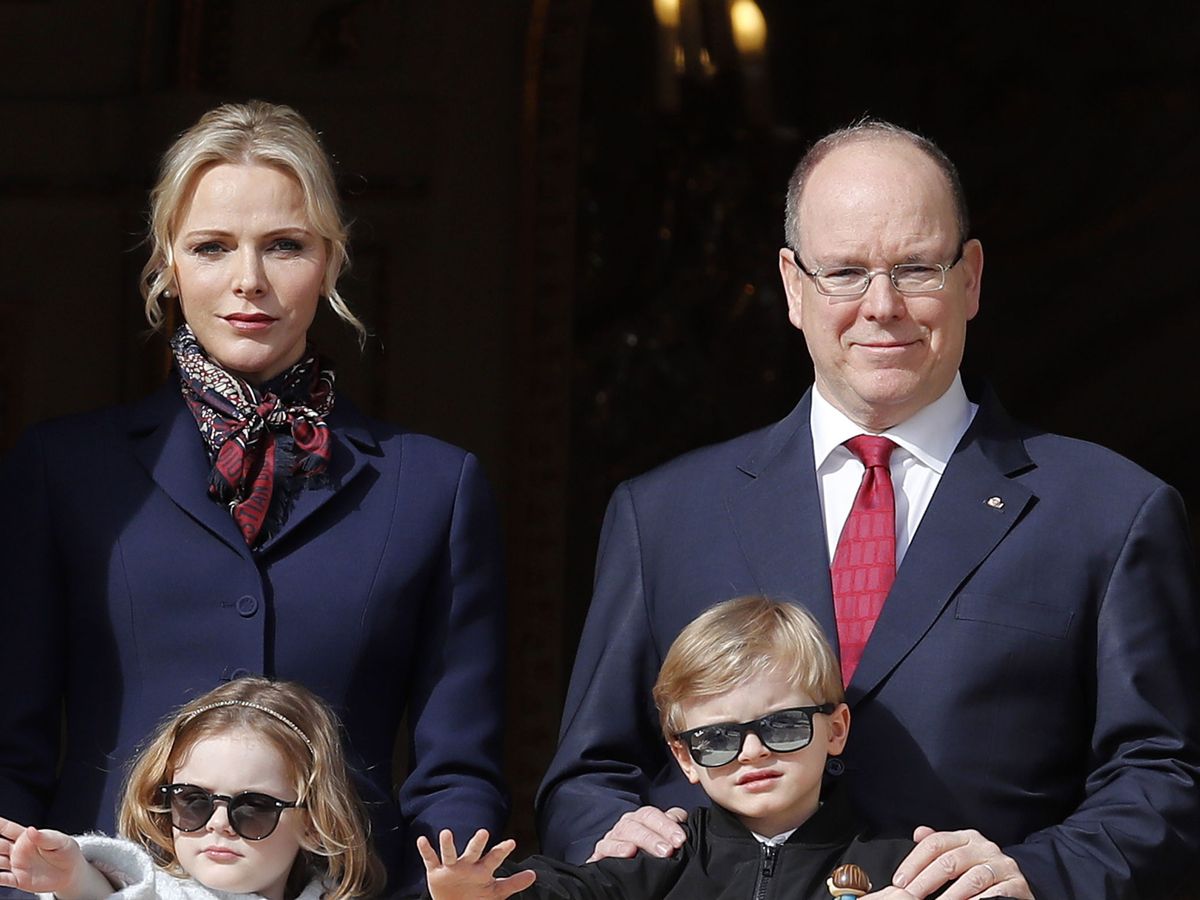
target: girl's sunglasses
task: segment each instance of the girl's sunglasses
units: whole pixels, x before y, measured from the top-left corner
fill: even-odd
[[[226,804],[228,821],[233,831],[246,840],[256,841],[265,839],[276,829],[284,809],[303,808],[304,804],[297,801],[284,801],[263,793],[253,792],[242,792],[232,796],[216,794],[191,784],[165,784],[156,789],[168,808],[159,811],[169,813],[172,825],[181,832],[190,833],[204,828],[214,813],[218,801]]]
[[[719,767],[733,761],[740,753],[746,737],[750,733],[754,733],[765,747],[775,752],[791,752],[804,748],[811,742],[813,734],[812,715],[817,713],[828,714],[833,712],[835,704],[827,703],[817,706],[797,707],[775,711],[757,719],[742,723],[722,723],[704,726],[677,733],[674,737],[685,746],[696,763],[704,767]]]

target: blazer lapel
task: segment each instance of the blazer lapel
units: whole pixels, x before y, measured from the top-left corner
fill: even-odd
[[[258,547],[259,553],[266,553],[280,543],[302,523],[322,507],[360,473],[370,457],[381,455],[379,444],[369,427],[369,421],[349,400],[339,396],[327,421],[334,435],[334,452],[324,479],[299,491],[294,500],[293,505],[279,531]]]
[[[132,406],[128,431],[135,455],[157,485],[183,511],[241,555],[249,556],[249,549],[227,510],[207,493],[211,465],[195,420],[180,395],[177,383],[171,380],[156,392]]]
[[[228,511],[207,493],[211,465],[193,417],[183,402],[175,382],[170,382],[161,389],[133,406],[128,429],[136,456],[152,478],[179,508],[241,555],[249,557],[251,553]],[[325,483],[299,491],[294,504],[281,530],[257,549],[260,554],[273,547],[359,474],[369,457],[380,453],[379,445],[368,426],[368,420],[347,400],[340,397],[329,421],[336,437],[334,453]]]
[[[1018,428],[988,391],[973,422],[950,460],[910,545],[846,694],[852,703],[875,688],[923,637],[966,579],[1015,525],[1035,496],[1010,476],[1033,465],[1026,453]]]
[[[834,615],[827,546],[816,479],[809,422],[811,403],[811,389],[787,417],[766,431],[761,444],[740,468],[748,477],[748,482],[727,497],[727,506],[739,545],[760,591],[767,596],[795,601],[812,612],[836,646],[837,629]]]

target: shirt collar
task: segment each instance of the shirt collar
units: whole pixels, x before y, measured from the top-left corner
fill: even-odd
[[[973,419],[978,406],[970,402],[963,387],[960,375],[956,373],[953,382],[943,395],[904,421],[882,433],[924,465],[940,474],[944,471],[954,450]],[[814,384],[812,392],[810,423],[813,445],[815,469],[820,473],[832,455],[847,440],[864,432],[863,428],[831,404]]]
[[[797,829],[793,828],[771,837],[764,836],[756,832],[750,832],[759,843],[778,846],[786,842]]]

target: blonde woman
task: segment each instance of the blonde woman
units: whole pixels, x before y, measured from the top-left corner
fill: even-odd
[[[29,431],[0,466],[3,530],[0,542],[0,621],[5,622],[5,662],[32,677],[0,707],[0,809],[20,821],[70,832],[112,828],[121,771],[137,742],[165,712],[222,682],[256,673],[303,682],[332,704],[346,726],[348,751],[396,889],[414,887],[422,875],[413,840],[446,827],[502,827],[508,807],[500,775],[504,619],[503,577],[493,497],[476,458],[459,448],[366,417],[337,388],[332,364],[308,343],[308,329],[321,303],[364,333],[336,286],[347,257],[347,238],[329,158],[308,123],[289,107],[253,102],[216,108],[183,133],[166,154],[151,199],[148,261],[143,282],[147,319],[157,328],[173,316],[180,323],[170,339],[175,365],[162,389],[142,402],[47,423]],[[402,720],[410,752],[408,777],[393,779],[392,760]]]

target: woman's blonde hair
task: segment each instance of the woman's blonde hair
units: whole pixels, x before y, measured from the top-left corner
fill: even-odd
[[[717,604],[700,615],[682,630],[668,651],[652,693],[659,711],[662,731],[669,743],[684,727],[683,705],[687,702],[722,694],[756,677],[766,675],[781,677],[809,695],[816,704],[843,702],[844,696],[840,666],[819,624],[806,610],[792,603],[775,601],[761,596],[747,596]]]
[[[299,113],[287,106],[253,100],[243,104],[225,104],[210,111],[177,139],[161,160],[158,179],[150,195],[149,258],[143,270],[141,284],[146,316],[152,328],[159,329],[166,319],[164,300],[179,293],[175,281],[172,241],[182,212],[202,172],[219,163],[240,165],[261,164],[271,166],[294,178],[302,190],[308,222],[326,244],[326,266],[321,291],[335,313],[356,331],[361,346],[368,332],[335,288],[338,278],[348,263],[348,231],[341,212],[332,166],[315,131]]]
[[[189,703],[164,720],[133,761],[125,783],[118,816],[120,834],[145,848],[161,867],[177,875],[185,875],[176,857],[170,815],[156,789],[169,782],[184,756],[201,739],[240,730],[250,731],[276,749],[283,759],[310,826],[288,880],[287,897],[295,897],[316,876],[329,886],[324,900],[342,900],[379,894],[383,887],[385,872],[371,845],[369,821],[344,759],[339,722],[330,708],[305,687],[292,682],[247,678],[226,683]]]

